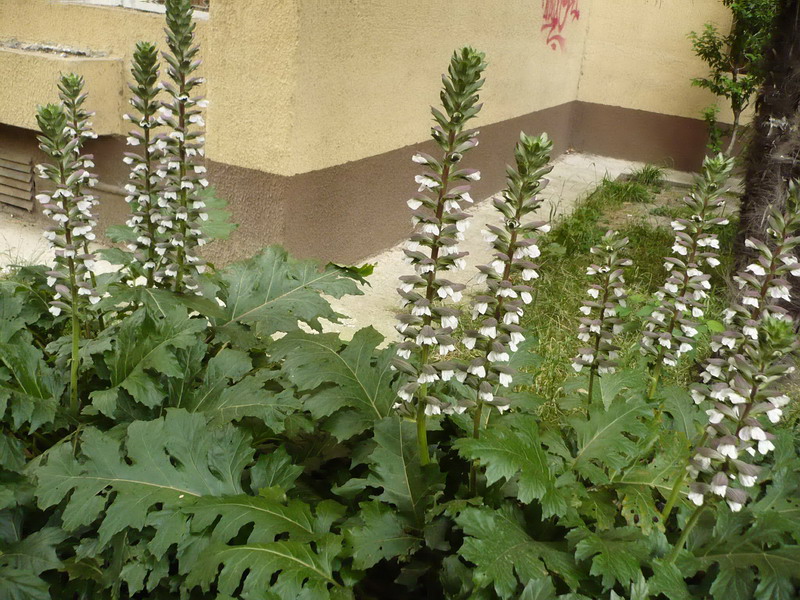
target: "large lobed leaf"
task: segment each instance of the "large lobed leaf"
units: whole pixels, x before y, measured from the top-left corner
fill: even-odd
[[[313,512],[310,506],[298,500],[287,500],[278,488],[267,488],[258,496],[205,497],[191,500],[181,511],[191,517],[191,528],[197,534],[206,532],[212,541],[198,553],[193,552],[179,558],[181,571],[187,573],[186,588],[198,586],[207,591],[214,582],[220,592],[233,596],[242,585],[242,598],[263,598],[266,590],[269,598],[292,600],[299,598],[346,598],[351,596],[334,576],[334,563],[342,548],[342,537],[330,532],[331,524],[341,516],[343,507],[333,502],[321,502]]]
[[[301,403],[292,390],[273,391],[265,387],[281,373],[267,369],[254,369],[251,359],[246,352],[225,348],[209,360],[197,387],[185,389],[185,382],[179,380],[174,382],[174,386],[181,386],[180,406],[192,412],[204,412],[217,421],[228,422],[245,417],[256,417],[266,424],[274,433],[283,432],[285,417],[301,408]]]
[[[418,526],[423,525],[425,511],[431,501],[433,494],[443,486],[443,477],[436,465],[431,464],[421,467],[415,424],[393,415],[384,419],[376,424],[374,431],[374,440],[377,444],[369,459],[370,472],[366,479],[366,485],[382,489],[376,499],[394,505],[401,515],[408,517]]]
[[[20,537],[21,522],[8,522],[16,519],[8,510],[0,514],[0,600],[50,600],[49,585],[39,577],[44,572],[61,568],[62,564],[56,553],[56,546],[68,536],[58,527],[45,527],[23,538]]]
[[[64,529],[71,531],[101,519],[98,532],[100,547],[106,545],[114,535],[127,528],[142,529],[147,523],[150,511],[180,506],[192,497],[233,495],[243,493],[241,479],[244,468],[253,459],[248,437],[232,426],[209,428],[205,415],[187,413],[181,410],[169,410],[164,418],[148,422],[134,422],[128,427],[124,442],[112,435],[90,427],[81,435],[80,454],[76,459],[71,443],[63,443],[49,451],[45,464],[34,471],[38,483],[36,493],[41,508],[47,508],[66,501],[62,516]]]
[[[484,432],[479,439],[469,438],[462,438],[456,441],[455,446],[463,457],[469,460],[478,460],[485,468],[485,474],[489,485],[503,478],[509,480],[517,476],[518,489],[517,496],[521,502],[530,503],[534,498],[541,502],[544,516],[563,515],[567,509],[567,499],[556,489],[556,479],[548,464],[548,458],[542,446],[539,438],[535,420],[527,418],[519,429],[499,428],[491,428]]]
[[[335,415],[327,423],[327,428],[340,440],[349,438],[369,428],[373,422],[387,417],[396,398],[391,386],[394,373],[391,369],[391,352],[375,350],[384,339],[374,328],[368,327],[357,332],[346,347],[336,334],[310,334],[301,332],[291,333],[270,346],[269,351],[274,360],[283,360],[283,368],[290,381],[302,392],[312,392],[304,404],[315,419],[321,419]]]
[[[551,574],[556,574],[565,580],[573,589],[577,587],[580,576],[571,554],[562,550],[557,543],[536,541],[524,529],[519,511],[510,505],[504,505],[501,509],[481,508],[467,508],[454,518],[467,536],[458,552],[466,560],[475,565],[472,578],[479,587],[491,586],[502,599],[517,597],[518,588],[532,579],[547,577]]]
[[[53,421],[65,387],[64,377],[60,371],[52,368],[45,362],[42,352],[31,343],[22,342],[16,343],[0,343],[0,420],[10,407],[10,416],[14,429],[18,429],[28,422],[32,432],[44,425]]]
[[[598,484],[604,484],[610,482],[605,469],[621,469],[637,456],[638,446],[634,440],[645,437],[649,430],[643,421],[652,414],[650,407],[636,397],[632,397],[627,401],[610,405],[606,410],[596,404],[590,407],[588,418],[576,417],[570,420],[570,424],[576,432],[578,449],[574,459],[574,468],[583,476]]]
[[[132,401],[150,408],[163,405],[168,397],[160,380],[161,375],[178,378],[185,375],[177,356],[177,352],[195,345],[207,327],[204,319],[191,318],[185,308],[179,305],[164,306],[160,314],[142,307],[121,321],[118,327],[108,329],[93,344],[103,353],[103,359],[110,387],[92,393],[90,397],[94,406],[102,413],[110,417],[114,416],[122,394],[126,394]]]
[[[361,504],[359,508],[359,518],[362,523],[349,528],[346,535],[352,553],[354,566],[359,569],[366,569],[373,566],[383,559],[390,559],[407,556],[420,547],[422,540],[418,535],[413,532],[413,524],[406,518],[379,502],[367,502]]]
[[[321,269],[312,261],[295,260],[289,257],[285,250],[277,246],[270,246],[252,258],[229,266],[220,273],[221,285],[216,297],[223,305],[213,317],[213,323],[221,337],[245,348],[254,346],[259,339],[263,339],[277,332],[290,332],[299,330],[299,323],[304,323],[316,330],[321,330],[320,319],[336,322],[340,316],[321,295],[325,294],[337,298],[350,294],[361,294],[357,284],[363,279],[352,271],[329,265]]]

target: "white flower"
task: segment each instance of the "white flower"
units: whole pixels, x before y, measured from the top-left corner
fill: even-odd
[[[704,496],[698,492],[690,491],[688,494],[688,499],[692,502],[697,506],[702,506],[704,501]]]
[[[740,482],[743,487],[752,487],[755,483],[757,478],[754,476],[747,475],[740,473],[738,477]]]
[[[467,179],[469,179],[473,181],[477,181],[481,179],[481,175],[479,171],[475,171],[467,175]]]
[[[422,206],[422,202],[419,200],[413,198],[408,200],[407,199],[407,204],[411,210],[416,210],[420,207]]]
[[[735,446],[731,443],[727,443],[718,445],[717,451],[722,455],[735,460],[738,456],[738,452]]]
[[[746,270],[751,272],[757,276],[765,276],[766,272],[764,268],[760,265],[755,263],[747,266]]]
[[[487,359],[491,362],[507,362],[509,359],[509,354],[506,352],[498,352],[492,351],[487,355]]]
[[[58,316],[61,314],[62,310],[60,307],[56,306],[50,306],[48,310],[54,316]]]
[[[742,509],[743,505],[739,503],[729,500],[728,499],[727,503],[729,507],[732,512],[738,512]]]
[[[412,156],[412,160],[414,163],[421,164],[427,164],[427,159],[423,156],[418,153]]]
[[[779,286],[771,286],[768,291],[770,297],[774,298],[781,299],[788,301],[791,299],[789,289],[787,286]]]
[[[450,328],[454,329],[458,327],[458,318],[453,315],[448,316],[441,316],[441,326],[444,328]]]
[[[491,325],[489,326],[482,326],[479,330],[480,334],[491,338],[495,338],[497,334],[496,327]]]
[[[595,299],[599,298],[599,290],[594,288],[590,288],[587,290],[587,294],[591,297]]]
[[[433,189],[439,187],[439,183],[433,179],[429,177],[421,175],[416,175],[414,181],[420,185],[418,191],[423,191],[426,189]]]
[[[473,365],[468,368],[468,373],[469,373],[481,378],[485,378],[486,372],[484,366],[480,365]]]
[[[746,306],[752,306],[756,308],[759,306],[759,302],[757,298],[753,296],[744,296],[742,299],[742,304]]]
[[[513,381],[513,377],[509,374],[505,373],[500,373],[499,376],[499,384],[505,387],[509,387]]]
[[[463,345],[468,349],[472,350],[475,346],[477,340],[473,337],[464,337],[462,340]]]
[[[775,445],[771,441],[767,440],[761,440],[758,444],[758,450],[760,454],[766,454],[771,451],[775,449]]]

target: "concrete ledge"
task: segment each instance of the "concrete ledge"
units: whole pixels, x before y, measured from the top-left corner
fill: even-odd
[[[36,130],[35,106],[57,101],[57,84],[60,74],[72,72],[84,76],[88,93],[87,108],[96,113],[93,123],[95,131],[100,135],[123,135],[126,130],[122,120],[124,83],[122,59],[118,58],[86,56],[76,53],[11,48],[0,44],[0,80],[3,84],[0,88],[0,123]]]

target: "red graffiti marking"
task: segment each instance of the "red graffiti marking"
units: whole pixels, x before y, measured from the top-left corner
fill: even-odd
[[[547,43],[554,51],[558,48],[564,49],[566,42],[562,32],[570,17],[574,21],[580,19],[580,12],[578,6],[578,0],[542,0],[543,10],[543,23],[540,30],[547,32]]]

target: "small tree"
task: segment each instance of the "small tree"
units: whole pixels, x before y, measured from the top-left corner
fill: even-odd
[[[708,77],[693,78],[692,84],[709,90],[718,96],[726,98],[730,103],[733,119],[729,143],[725,153],[730,156],[737,139],[741,115],[750,104],[753,96],[765,79],[762,61],[771,26],[776,10],[776,0],[722,0],[732,11],[733,20],[730,32],[724,36],[714,24],[707,23],[702,33],[691,32],[689,36],[695,53],[710,67]]]

